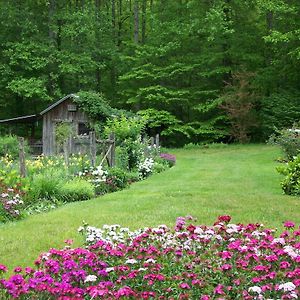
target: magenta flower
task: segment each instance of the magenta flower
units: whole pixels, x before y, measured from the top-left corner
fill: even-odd
[[[180,283],[179,286],[181,289],[190,289],[190,286],[186,283]]]
[[[295,223],[294,223],[291,221],[287,221],[285,222],[284,223],[284,227],[288,228],[292,228],[295,227]]]
[[[218,295],[224,295],[225,294],[223,290],[224,286],[222,284],[218,284],[216,288],[214,289],[214,293]]]

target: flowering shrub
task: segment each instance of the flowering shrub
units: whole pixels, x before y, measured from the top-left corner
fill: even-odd
[[[154,159],[150,157],[146,157],[143,161],[139,163],[138,168],[139,176],[142,180],[143,179],[147,177],[152,173],[154,164]]]
[[[162,153],[161,152],[160,157],[168,162],[170,167],[175,165],[176,161],[176,156],[168,153]]]
[[[284,223],[285,229],[278,237],[274,230],[266,229],[260,224],[230,224],[230,216],[220,216],[214,226],[197,225],[190,223],[196,221],[191,217],[178,217],[174,231],[163,225],[153,228],[146,228],[131,233],[128,228],[122,228],[118,225],[104,226],[100,230],[86,225],[78,230],[84,234],[88,248],[70,249],[71,241],[65,241],[68,245],[62,250],[52,249],[47,253],[42,254],[35,263],[37,269],[15,267],[15,274],[8,279],[0,280],[0,299],[18,298],[23,299],[171,299],[199,299],[203,300],[216,299],[297,299],[300,295],[300,230],[296,228],[294,223],[289,221]],[[0,264],[0,273],[6,271],[6,267]]]
[[[104,170],[101,165],[100,165],[95,168],[92,167],[84,169],[83,171],[78,172],[78,176],[85,179],[91,183],[96,187],[98,187],[99,186],[101,182],[105,182],[106,181],[107,171]]]
[[[8,187],[4,184],[0,182],[0,222],[4,222],[16,219],[20,219],[21,217],[21,208],[23,208],[23,201],[21,197],[24,193],[17,188],[10,188]]]
[[[285,175],[285,177],[281,183],[282,188],[285,194],[292,195],[300,195],[300,155],[297,156],[292,159],[294,160],[289,161],[285,166],[281,166],[277,168],[277,171],[283,175]]]

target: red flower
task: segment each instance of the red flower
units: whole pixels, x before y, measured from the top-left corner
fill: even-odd
[[[224,216],[219,216],[218,219],[219,222],[229,223],[231,219],[232,218],[228,215],[222,215]]]

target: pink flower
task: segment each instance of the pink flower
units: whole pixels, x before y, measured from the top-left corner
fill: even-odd
[[[224,286],[220,284],[219,283],[215,289],[214,288],[214,293],[220,295],[224,295],[225,294],[223,290]]]
[[[229,223],[231,219],[232,218],[228,215],[221,215],[223,216],[219,216],[218,219],[219,222]]]
[[[68,245],[72,245],[73,244],[73,240],[72,239],[68,239],[63,242]]]
[[[289,268],[291,265],[288,261],[282,261],[280,264],[280,268],[283,269]]]
[[[18,266],[19,267],[15,267],[14,270],[15,273],[21,273],[22,271],[22,267]]]
[[[295,223],[294,223],[291,221],[287,221],[285,222],[284,223],[284,227],[288,228],[292,228],[295,227]]]
[[[225,264],[221,266],[221,268],[223,271],[227,271],[232,269],[232,266],[229,264]]]
[[[7,272],[7,267],[5,265],[1,264],[0,265],[0,273],[2,272],[4,272],[2,273]]]
[[[190,289],[190,286],[186,283],[180,283],[179,286],[180,288],[185,289]]]
[[[132,296],[136,295],[135,294],[133,290],[129,287],[127,286],[125,286],[121,288],[115,293],[117,294],[115,294],[117,298],[119,298],[123,296],[127,297]]]

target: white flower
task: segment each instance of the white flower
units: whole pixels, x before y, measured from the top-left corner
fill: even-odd
[[[287,283],[280,284],[278,288],[280,290],[284,290],[284,292],[291,291],[295,290],[296,286],[291,282],[287,282]]]
[[[155,263],[156,261],[154,259],[150,258],[146,260],[145,263]]]
[[[250,287],[248,290],[248,292],[252,292],[256,293],[261,294],[262,291],[260,287],[258,286],[252,286],[254,287]]]
[[[196,227],[196,229],[194,231],[195,234],[203,234],[203,230],[199,227]]]
[[[81,225],[78,229],[78,232],[82,232],[84,229],[83,225],[82,227]]]
[[[275,238],[272,242],[272,244],[279,244],[284,245],[285,243],[285,239],[283,238]]]
[[[108,267],[110,268],[106,268],[106,272],[108,273],[114,271],[114,267]]]
[[[127,259],[125,263],[128,264],[133,264],[137,263],[137,260],[133,259],[128,259],[128,261]]]
[[[97,276],[95,275],[89,275],[85,278],[84,282],[95,282],[97,280]]]

